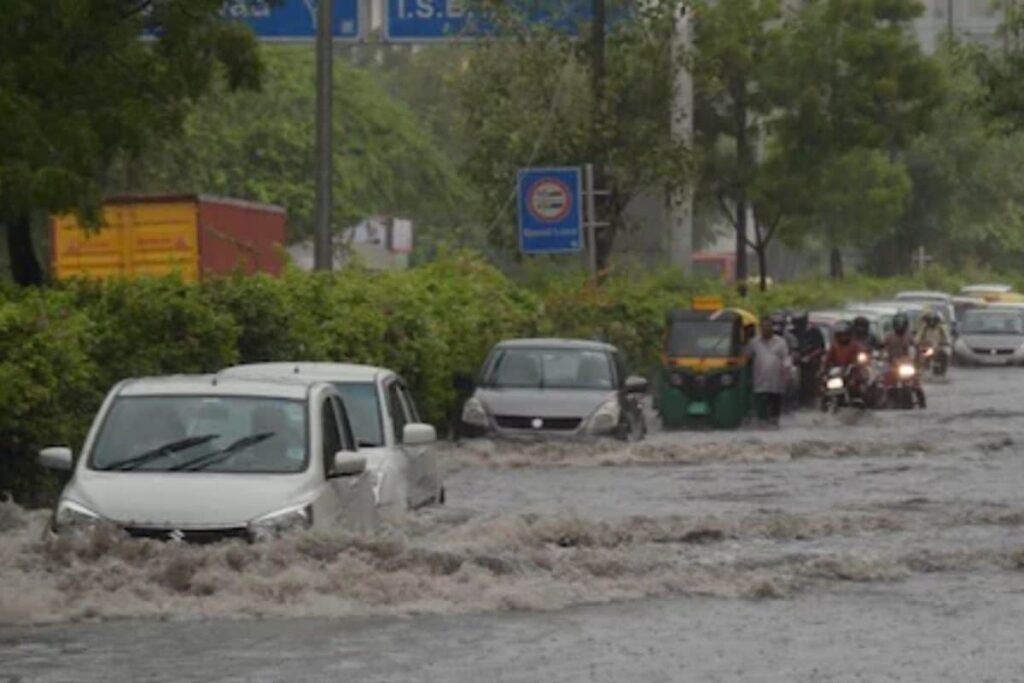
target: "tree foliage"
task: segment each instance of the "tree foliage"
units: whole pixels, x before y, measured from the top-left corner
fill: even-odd
[[[261,73],[252,37],[245,29],[219,19],[220,0],[51,0],[5,0],[0,16],[0,220],[6,228],[13,274],[22,283],[40,282],[42,276],[31,241],[30,223],[32,212],[78,211],[88,218],[96,218],[104,170],[118,154],[138,154],[149,141],[174,132],[181,125],[190,104],[208,90],[217,71],[223,72],[230,87],[257,87]],[[153,40],[139,40],[147,32]]]
[[[141,160],[123,164],[110,182],[111,189],[156,192],[208,192],[280,204],[287,209],[292,240],[312,234],[314,198],[314,161],[315,68],[313,51],[305,47],[270,46],[260,51],[267,70],[261,92],[229,92],[228,83],[217,83],[186,120],[183,135],[155,147]],[[445,227],[459,220],[465,193],[452,163],[439,151],[431,136],[402,103],[391,96],[367,71],[338,56],[334,66],[335,93],[334,112],[334,205],[331,222],[336,230],[374,213],[409,216],[424,224]]]

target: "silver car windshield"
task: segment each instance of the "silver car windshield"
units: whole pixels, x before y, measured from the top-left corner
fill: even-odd
[[[498,388],[555,388],[578,389],[613,389],[613,376],[610,358],[606,352],[571,349],[539,349],[505,349],[498,352],[490,368],[486,384]]]
[[[243,397],[173,396],[119,397],[108,412],[90,457],[89,466],[98,470],[164,472],[296,473],[305,470],[308,461],[307,420],[304,402],[284,399]]]
[[[1012,312],[1000,313],[999,312],[968,312],[959,331],[963,334],[987,334],[1010,335],[1024,335],[1024,315]]]
[[[334,383],[337,389],[342,396],[355,437],[360,447],[378,447],[384,445],[383,433],[377,387],[372,383]]]

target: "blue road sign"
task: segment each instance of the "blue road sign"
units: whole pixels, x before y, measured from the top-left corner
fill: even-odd
[[[494,22],[469,9],[476,0],[387,0],[385,39],[390,42],[415,42],[448,41],[479,38],[494,34],[497,28]],[[577,32],[580,22],[589,18],[590,0],[552,0],[547,10],[542,7],[543,3],[530,2],[532,6],[527,15],[527,23],[546,23],[571,35]]]
[[[523,253],[534,254],[549,254],[581,251],[583,244],[583,221],[581,173],[579,168],[531,168],[518,171],[517,187],[520,248]]]
[[[260,40],[277,41],[313,41],[316,37],[317,0],[284,0],[278,3],[267,0],[225,0],[220,13],[227,19],[240,21],[249,25]],[[357,41],[361,36],[359,10],[360,0],[333,0],[333,33],[335,40]]]

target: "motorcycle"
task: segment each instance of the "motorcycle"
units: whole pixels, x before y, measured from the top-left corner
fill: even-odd
[[[921,347],[919,355],[919,368],[922,373],[930,373],[936,377],[944,377],[948,369],[950,354],[949,350],[944,346],[940,346],[936,347],[929,344],[926,344]]]
[[[927,404],[926,397],[920,381],[920,375],[914,362],[910,359],[901,359],[890,362],[890,367],[884,381],[885,395],[885,403],[887,407],[902,409],[926,408]]]
[[[841,407],[852,407],[863,408],[867,407],[865,388],[869,379],[869,370],[870,356],[862,351],[858,356],[857,363],[845,366],[835,366],[830,368],[823,378],[823,385],[821,389],[821,411],[836,413]]]

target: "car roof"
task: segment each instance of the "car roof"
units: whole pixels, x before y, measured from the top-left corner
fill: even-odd
[[[602,351],[611,352],[617,350],[614,346],[604,342],[592,340],[553,338],[520,338],[504,340],[495,345],[495,349],[524,348],[564,349],[581,350]]]
[[[268,381],[264,379],[225,377],[218,375],[180,375],[134,378],[126,380],[119,385],[118,396],[165,396],[169,395],[232,396],[248,396],[302,400],[306,399],[311,388],[320,382],[307,378],[290,378],[286,381]]]
[[[233,366],[223,370],[218,374],[229,377],[266,378],[282,378],[297,377],[312,380],[335,382],[374,382],[382,375],[395,374],[386,368],[360,364],[325,362],[265,362]]]
[[[964,294],[983,293],[1009,293],[1013,291],[1013,287],[1011,285],[1001,284],[975,284],[962,287],[960,291]]]

